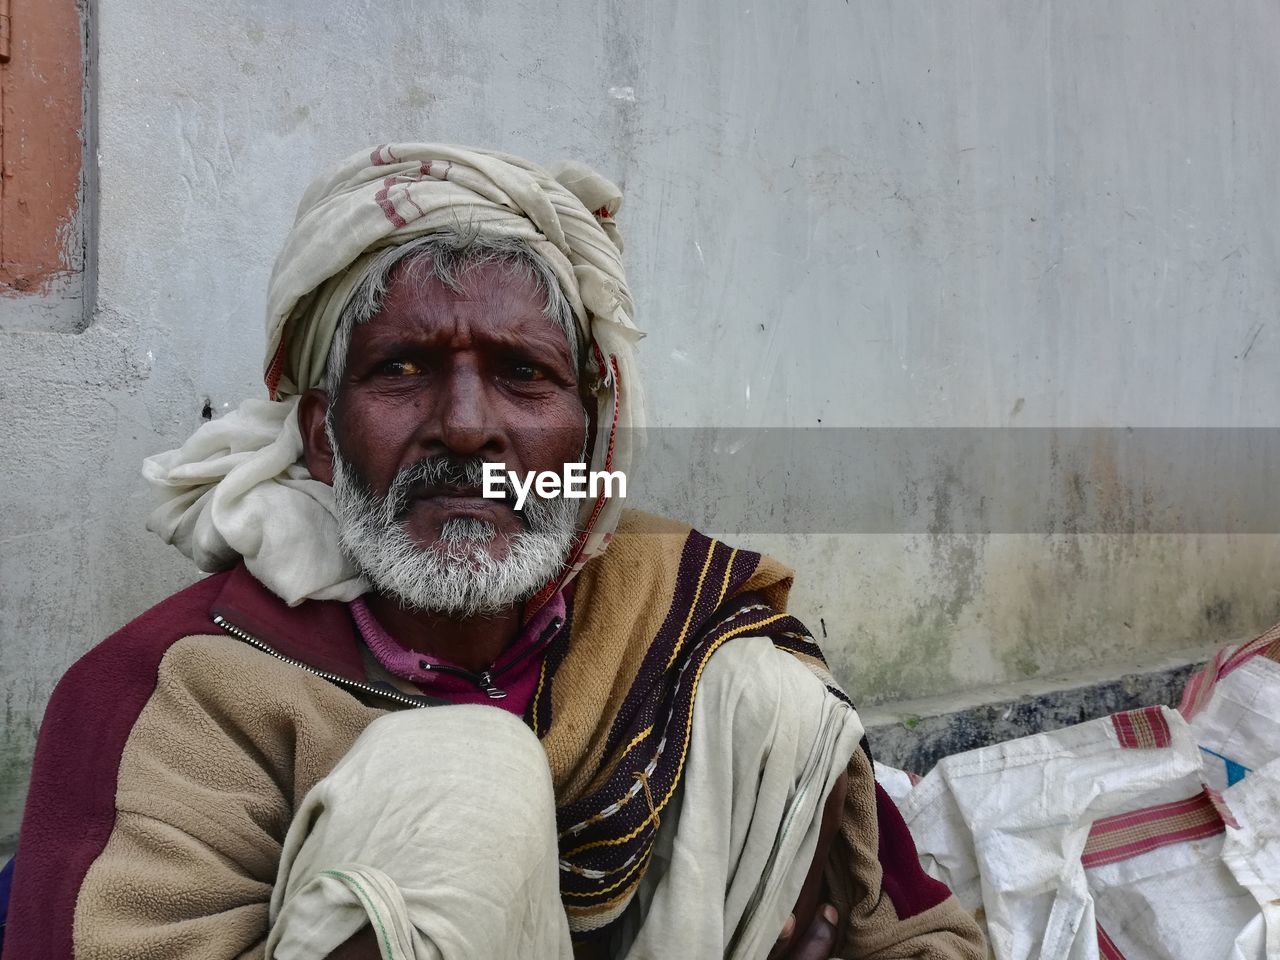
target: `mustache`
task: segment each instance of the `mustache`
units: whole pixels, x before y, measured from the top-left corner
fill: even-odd
[[[441,454],[422,459],[400,470],[390,485],[385,499],[390,513],[397,519],[403,518],[414,500],[441,489],[481,489],[484,481],[484,466],[488,461],[481,457],[460,457]],[[515,503],[516,491],[504,473],[501,487],[504,502]]]

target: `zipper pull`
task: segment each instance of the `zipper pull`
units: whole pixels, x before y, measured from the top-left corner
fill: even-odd
[[[495,685],[490,671],[486,670],[478,675],[477,684],[486,694],[491,700],[500,700],[506,698],[507,693]]]

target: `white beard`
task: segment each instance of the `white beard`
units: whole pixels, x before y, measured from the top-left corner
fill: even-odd
[[[399,472],[384,499],[370,494],[330,438],[333,451],[334,489],[342,550],[379,593],[396,599],[403,607],[457,618],[493,615],[529,598],[563,570],[576,533],[577,505],[566,498],[540,499],[531,494],[520,513],[527,527],[509,538],[505,555],[495,560],[488,549],[500,535],[491,522],[474,518],[453,518],[444,522],[439,540],[427,548],[418,544],[406,533],[403,517],[413,487],[433,471],[433,461],[424,461]],[[480,460],[467,464],[466,485],[480,486]]]

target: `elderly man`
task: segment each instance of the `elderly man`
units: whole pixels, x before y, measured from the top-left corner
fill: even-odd
[[[984,955],[975,925],[943,887],[922,873],[903,823],[875,785],[859,722],[802,625],[785,613],[790,573],[772,560],[713,541],[681,525],[624,511],[613,487],[591,498],[483,496],[485,465],[501,463],[515,478],[589,461],[593,469],[626,472],[641,414],[633,351],[637,338],[614,219],[621,198],[611,183],[576,165],[554,177],[515,157],[442,145],[398,144],[359,154],[308,190],[270,281],[265,379],[270,396],[200,428],[182,448],[148,460],[144,473],[165,494],[149,526],[214,575],[163,602],[88,653],[59,684],[44,719],[19,846],[5,957],[778,957],[975,958]]]

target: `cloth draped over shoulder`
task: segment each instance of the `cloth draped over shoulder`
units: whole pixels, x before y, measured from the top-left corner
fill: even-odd
[[[250,572],[290,605],[309,599],[353,600],[368,586],[340,552],[331,487],[311,477],[304,464],[296,408],[300,394],[321,384],[331,340],[367,259],[377,251],[431,233],[454,229],[527,240],[551,265],[577,320],[584,393],[594,400],[597,427],[590,470],[629,470],[633,436],[643,424],[643,403],[635,366],[635,346],[641,335],[633,321],[634,307],[621,263],[622,242],[614,220],[622,200],[617,186],[579,163],[565,164],[553,175],[525,160],[501,153],[441,144],[387,144],[356,154],[306,190],[274,268],[268,288],[264,374],[269,400],[246,400],[236,410],[199,428],[181,447],[146,459],[142,473],[161,498],[147,526],[209,572],[226,569],[243,559]],[[528,615],[607,546],[622,505],[605,490],[597,500],[584,500],[575,553],[564,574],[525,606]]]
[[[561,899],[574,937],[650,946],[636,956],[658,956],[654,927],[634,929],[633,901],[651,908],[655,897],[692,896],[688,872],[664,885],[659,882],[675,857],[690,857],[701,845],[669,847],[663,823],[717,815],[704,801],[686,808],[687,798],[732,775],[752,752],[738,753],[738,736],[711,735],[718,722],[746,705],[703,708],[711,724],[699,727],[695,705],[707,692],[700,687],[718,651],[740,642],[766,637],[776,651],[807,669],[825,691],[813,703],[850,705],[810,632],[787,611],[792,571],[769,556],[731,547],[680,524],[627,510],[608,553],[586,566],[577,581],[570,628],[550,644],[526,722],[538,736],[548,759],[556,800]],[[923,874],[908,832],[887,796],[876,787],[867,741],[849,740],[857,714],[834,721],[838,746],[830,756],[844,752],[850,781],[839,835],[829,853],[825,886],[841,917],[836,957],[872,960],[979,960],[986,955],[977,926],[945,887]],[[739,884],[723,905],[727,939],[748,916],[784,920],[790,881],[780,880],[749,905],[741,897],[748,887]],[[765,923],[739,929],[740,941],[723,940],[727,952],[747,943],[766,954]],[[826,744],[814,726],[814,769],[823,766]],[[830,769],[792,781],[830,786]],[[783,862],[795,853],[781,831],[773,831]],[[744,681],[730,684],[743,697],[768,700]],[[753,818],[739,806],[728,819],[739,830]],[[781,683],[783,669],[774,660],[767,671]],[[709,860],[707,878],[716,877],[717,862]]]
[[[768,638],[775,646],[803,663],[833,697],[849,705],[803,624],[785,612],[792,575],[786,567],[763,555],[733,548],[674,523],[627,510],[609,555],[584,568],[577,584],[570,631],[551,641],[526,721],[541,740],[553,775],[560,854],[560,892],[572,931],[583,934],[604,929],[619,921],[652,863],[660,824],[680,810],[680,789],[692,752],[694,705],[707,664],[718,650],[739,638]]]

